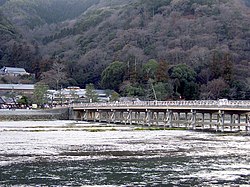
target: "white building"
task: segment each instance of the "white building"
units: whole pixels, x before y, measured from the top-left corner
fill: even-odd
[[[23,68],[7,67],[6,67],[4,67],[0,69],[0,75],[7,75],[12,76],[16,76],[31,75]]]
[[[86,97],[86,89],[82,89],[79,87],[69,87],[61,90],[55,91],[57,90],[48,90],[48,98],[52,104],[60,104],[65,103],[63,104],[77,103],[86,102],[88,101]],[[97,93],[98,96],[98,100],[101,102],[107,102],[109,101],[109,97],[105,92],[105,90],[93,90]]]

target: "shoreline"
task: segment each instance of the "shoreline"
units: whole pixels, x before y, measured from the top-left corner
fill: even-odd
[[[67,108],[57,108],[53,109],[39,110],[19,109],[13,110],[0,109],[0,121],[16,121],[35,120],[68,120],[69,118],[69,109]]]

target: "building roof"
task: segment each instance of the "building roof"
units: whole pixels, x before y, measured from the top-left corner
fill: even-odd
[[[9,67],[4,67],[0,69],[1,73],[8,74],[28,74],[24,68]]]
[[[100,96],[107,96],[106,91],[104,90],[93,90]]]
[[[5,102],[3,98],[1,96],[0,98],[0,104],[5,104]]]
[[[0,84],[0,90],[34,90],[34,84]]]

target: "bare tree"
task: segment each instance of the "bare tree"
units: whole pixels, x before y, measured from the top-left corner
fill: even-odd
[[[212,80],[213,81],[208,82],[208,84],[207,85],[203,85],[201,88],[201,97],[204,99],[216,99],[221,98],[219,97],[223,95],[223,91],[225,91],[228,87],[227,83],[220,77],[220,78]]]
[[[51,87],[55,87],[57,91],[59,88],[59,84],[60,84],[66,81],[67,77],[65,70],[65,66],[61,63],[57,62],[55,62],[52,66],[51,70],[50,70],[46,72],[42,73],[41,77],[42,81],[49,85]]]

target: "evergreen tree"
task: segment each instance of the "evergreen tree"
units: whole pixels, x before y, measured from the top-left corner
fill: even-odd
[[[97,92],[96,92],[93,84],[91,83],[89,84],[87,84],[86,87],[86,91],[85,95],[88,102],[98,102],[98,96]]]
[[[46,94],[48,90],[48,86],[46,84],[40,83],[38,83],[36,84],[35,85],[33,98],[33,102],[38,105],[41,106],[43,106],[46,102],[47,104],[47,99],[48,99],[46,95]]]

